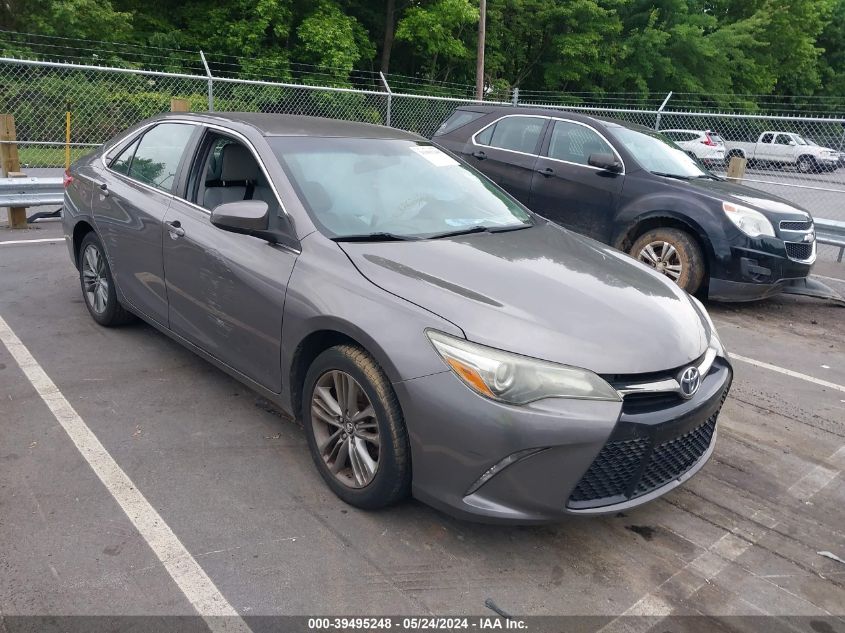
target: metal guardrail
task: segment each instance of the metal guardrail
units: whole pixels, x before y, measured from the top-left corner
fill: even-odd
[[[845,222],[824,219],[822,218],[814,218],[817,241],[820,243],[839,247],[839,253],[836,261],[842,263],[845,250]]]
[[[0,207],[21,207],[46,206],[61,206],[63,202],[64,190],[62,177],[27,177],[18,178],[0,178]]]

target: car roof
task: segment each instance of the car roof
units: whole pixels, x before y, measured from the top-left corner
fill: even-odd
[[[573,121],[585,123],[598,122],[607,127],[622,127],[640,131],[655,132],[651,128],[622,120],[599,116],[588,115],[561,108],[502,105],[490,105],[475,104],[460,106],[458,110],[477,112],[487,114],[504,114],[552,117],[565,117]]]
[[[306,136],[356,138],[402,139],[421,141],[425,139],[419,135],[394,128],[366,123],[301,115],[269,113],[233,112],[183,113],[165,113],[156,118],[160,120],[180,119],[234,127],[248,125],[264,136]]]

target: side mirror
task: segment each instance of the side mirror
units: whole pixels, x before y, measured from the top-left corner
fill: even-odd
[[[211,223],[215,226],[226,231],[258,237],[273,242],[277,241],[275,234],[269,230],[269,208],[266,202],[259,200],[247,200],[226,203],[216,206],[211,212]]]
[[[594,153],[589,155],[588,160],[588,165],[614,173],[620,173],[622,170],[622,165],[613,154],[607,153]]]

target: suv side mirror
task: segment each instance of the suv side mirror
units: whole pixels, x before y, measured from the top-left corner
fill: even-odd
[[[588,160],[588,165],[614,173],[620,173],[623,167],[613,154],[607,153],[594,153],[589,155]]]
[[[277,242],[277,235],[269,230],[269,208],[266,202],[259,200],[244,200],[220,204],[211,211],[211,223],[219,228],[230,232],[254,236],[273,242]]]

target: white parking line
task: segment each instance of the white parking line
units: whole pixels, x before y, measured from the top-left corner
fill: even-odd
[[[732,353],[731,351],[730,358],[736,360],[795,378],[799,379],[842,392],[845,392],[845,386],[820,379],[808,375],[767,363]]]
[[[47,243],[64,242],[66,238],[62,237],[60,238],[42,238],[23,240],[14,240],[0,241],[0,246],[9,245],[19,245],[26,244],[43,243]]]
[[[651,620],[622,620],[628,616],[667,617],[674,612],[675,606],[656,592],[672,595],[682,592],[684,600],[688,600],[725,570],[756,544],[768,532],[764,530],[755,534],[755,538],[744,538],[732,532],[727,531],[705,550],[660,584],[656,590],[643,596],[624,612],[599,629],[599,633],[635,633],[653,628],[656,623]],[[841,471],[817,465],[788,489],[788,493],[804,501],[808,501],[841,475]],[[750,515],[750,522],[759,522],[771,531],[781,523],[778,519],[769,516],[760,509]],[[838,466],[845,461],[845,446],[842,446],[825,460]],[[757,606],[745,600],[746,605],[765,615]],[[689,572],[694,572],[694,579],[688,578]]]
[[[2,317],[0,317],[0,339],[29,381],[90,466],[162,563],[181,591],[214,632],[252,633],[250,629],[169,527],[108,452]]]
[[[845,283],[845,279],[833,277],[826,276],[817,274],[813,274],[812,277],[843,283]]]

